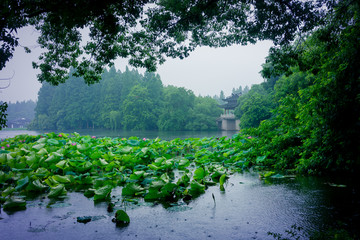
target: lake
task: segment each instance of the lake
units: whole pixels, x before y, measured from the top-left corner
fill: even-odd
[[[12,212],[0,210],[0,229],[1,239],[138,239],[271,239],[275,238],[268,233],[279,234],[290,239],[307,239],[314,234],[320,232],[325,232],[332,228],[346,229],[359,236],[360,191],[355,179],[330,178],[294,176],[278,179],[260,179],[258,173],[254,171],[232,174],[225,185],[225,192],[220,191],[219,186],[210,186],[204,194],[190,202],[172,206],[150,203],[139,200],[139,202],[123,204],[121,194],[121,187],[114,189],[111,194],[115,203],[115,209],[126,209],[131,221],[127,227],[117,227],[112,221],[115,212],[107,212],[107,203],[97,203],[78,192],[69,192],[65,198],[54,200],[44,197],[28,198],[26,210]],[[86,132],[77,131],[83,135],[122,137],[137,136],[141,138],[154,138],[158,137],[164,139],[194,137],[226,136],[230,137],[235,133],[213,132],[155,132],[151,131],[143,132],[130,132],[120,131],[116,132],[95,130]],[[42,134],[42,132],[28,131],[0,131],[1,138],[13,136],[17,134]],[[76,220],[85,216],[91,220],[87,223],[83,223]],[[294,231],[294,237],[289,236],[285,231]]]
[[[88,135],[100,137],[121,137],[128,138],[134,136],[141,138],[145,138],[154,139],[158,137],[163,140],[170,140],[175,138],[179,138],[183,139],[188,138],[218,137],[222,137],[225,136],[230,137],[239,131],[148,131],[132,131],[118,130],[118,131],[102,129],[83,129],[81,130],[67,130],[63,133],[70,133],[77,132],[82,135]],[[19,130],[15,130],[5,129],[0,131],[0,138],[8,138],[13,137],[20,134],[37,135],[42,134],[46,132],[63,132],[61,131],[41,131]]]
[[[250,172],[231,176],[225,187],[225,192],[221,192],[218,186],[209,187],[205,194],[187,204],[166,208],[159,204],[148,203],[140,201],[136,204],[130,204],[124,207],[132,220],[127,227],[118,227],[111,221],[115,213],[108,213],[106,203],[94,204],[93,200],[86,198],[83,194],[72,192],[64,199],[55,201],[40,197],[29,201],[26,210],[15,212],[0,212],[0,225],[1,239],[131,239],[255,239],[274,239],[268,232],[285,234],[286,230],[293,230],[294,226],[302,228],[295,235],[301,239],[307,239],[315,232],[326,230],[338,221],[342,221],[346,226],[355,229],[358,222],[349,222],[353,215],[355,209],[351,209],[352,195],[352,189],[348,187],[342,188],[329,186],[323,179],[312,177],[300,177],[267,181],[259,180],[258,174]],[[91,221],[85,224],[77,221],[78,217],[91,216]],[[117,198],[121,193],[120,188],[112,192],[113,198]],[[124,208],[119,201],[114,208]]]

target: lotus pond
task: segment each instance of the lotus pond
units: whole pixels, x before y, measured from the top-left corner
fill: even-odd
[[[160,139],[119,138],[97,137],[50,133],[36,136],[22,135],[2,140],[0,154],[0,187],[1,195],[0,230],[2,239],[112,239],[116,237],[131,239],[306,239],[323,230],[339,226],[354,232],[358,223],[358,191],[351,182],[340,182],[312,177],[303,177],[266,171],[261,166],[262,156],[253,161],[248,160],[251,137],[236,135],[231,138],[204,138],[174,139],[170,141],[164,141]]]

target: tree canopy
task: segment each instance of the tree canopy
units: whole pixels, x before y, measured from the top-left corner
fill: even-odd
[[[341,1],[332,14],[327,16],[325,25],[315,30],[304,39],[300,38],[289,45],[272,49],[263,68],[262,73],[266,81],[254,89],[264,88],[268,90],[264,92],[251,90],[248,94],[239,99],[239,106],[236,112],[242,119],[254,119],[261,116],[255,109],[263,108],[262,114],[269,113],[260,124],[244,126],[256,128],[245,129],[243,133],[251,134],[254,140],[253,157],[261,156],[262,164],[281,169],[294,169],[298,171],[312,174],[335,173],[358,174],[360,167],[360,53],[358,41],[360,37],[359,14],[360,6],[358,1]],[[255,99],[265,99],[269,101],[260,102]]]
[[[52,86],[48,83],[44,82],[39,92],[37,105],[35,109],[35,118],[30,127],[34,129],[59,130],[94,128],[137,130],[217,130],[216,119],[222,112],[215,99],[208,97],[196,97],[192,91],[172,86],[164,87],[158,75],[148,72],[143,75],[134,70],[127,69],[122,73],[113,67],[102,74],[102,81],[89,86],[80,78],[70,76],[67,82],[58,86]]]
[[[156,1],[152,0],[126,0],[122,1],[112,0],[73,0],[69,1],[57,0],[50,1],[44,0],[6,0],[1,2],[0,9],[0,37],[1,47],[0,70],[5,66],[7,61],[12,57],[16,47],[19,43],[15,32],[22,27],[32,25],[41,33],[38,42],[45,50],[33,66],[42,70],[38,77],[41,82],[46,81],[56,85],[65,81],[68,77],[68,72],[71,67],[76,69],[74,75],[83,77],[88,84],[99,81],[104,67],[112,64],[113,60],[119,57],[128,57],[131,65],[137,67],[144,67],[151,71],[155,70],[157,64],[163,63],[166,57],[187,57],[192,50],[199,46],[224,47],[234,44],[245,44],[267,39],[273,41],[277,44],[286,44],[294,40],[296,35],[306,32],[323,23],[324,9],[330,9],[338,1],[318,0],[314,1],[292,0],[288,1],[278,0],[271,1],[259,0],[189,0],[185,1],[169,0]],[[84,29],[88,30],[90,36],[83,36]]]

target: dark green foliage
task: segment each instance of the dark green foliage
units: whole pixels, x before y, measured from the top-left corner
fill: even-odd
[[[225,180],[234,172],[239,171],[252,165],[247,161],[243,161],[244,152],[249,150],[249,140],[239,135],[231,139],[225,137],[220,139],[210,138],[199,139],[193,138],[182,140],[163,141],[159,139],[141,139],[134,137],[128,139],[120,138],[96,138],[73,133],[71,137],[67,134],[50,133],[37,136],[21,135],[0,141],[0,193],[5,210],[18,210],[26,208],[26,196],[43,195],[55,199],[66,197],[68,191],[82,191],[86,197],[92,198],[95,202],[106,201],[114,210],[119,207],[119,191],[121,191],[121,202],[143,200],[150,202],[161,203],[166,206],[180,204],[184,201],[189,201],[205,193],[207,187],[219,184],[222,191],[226,188]],[[116,219],[123,222],[123,216]]]
[[[190,116],[190,111],[194,106],[195,96],[191,90],[187,90],[184,88],[179,88],[172,86],[168,86],[164,92],[164,109],[161,114],[159,118],[158,125],[160,130],[183,130],[185,125],[189,122]]]
[[[38,103],[36,107],[36,116],[30,127],[35,129],[60,130],[73,129],[96,128],[139,130],[213,130],[217,129],[216,118],[220,115],[221,110],[213,99],[206,97],[196,97],[191,91],[171,86],[163,87],[160,76],[147,72],[143,75],[136,71],[127,69],[122,73],[113,68],[103,73],[103,81],[89,86],[85,84],[81,78],[72,77],[65,83],[56,87],[44,83],[39,92]]]
[[[272,98],[272,93],[269,93],[269,91],[266,91],[263,85],[254,85],[248,93],[243,95],[239,97],[238,101],[238,105],[235,110],[235,114],[240,120],[240,128],[247,128],[258,127],[261,121],[271,118],[271,110],[273,109],[274,105]]]
[[[7,61],[12,58],[15,47],[19,45],[15,34],[17,29],[33,24],[41,34],[38,40],[41,47],[45,49],[37,62],[32,65],[40,69],[39,80],[49,82],[55,85],[65,82],[68,77],[67,71],[71,68],[76,68],[75,75],[83,78],[88,83],[98,82],[105,67],[111,65],[117,57],[129,57],[129,63],[136,67],[144,67],[151,71],[155,70],[157,64],[165,62],[165,56],[184,58],[197,46],[225,47],[234,44],[245,44],[267,39],[283,44],[290,43],[298,32],[306,32],[321,24],[324,10],[323,5],[327,4],[330,10],[332,1],[319,0],[315,2],[294,0],[284,2],[279,0],[273,1],[244,1],[230,0],[201,1],[195,0],[187,1],[167,0],[162,1],[144,0],[126,0],[122,1],[112,0],[105,1],[101,0],[72,0],[64,4],[62,0],[40,0],[36,1],[28,0],[11,1],[7,0],[1,2],[0,39],[1,43],[0,54],[0,70],[4,67]],[[82,37],[80,29],[89,29],[89,39],[85,44],[81,45]],[[83,54],[89,56],[83,58]]]
[[[0,105],[0,130],[4,127],[8,126],[6,124],[6,119],[7,115],[6,111],[8,106],[6,102],[2,102],[1,100]]]
[[[270,80],[278,78],[274,86],[273,99],[276,107],[272,112],[272,118],[262,122],[259,128],[244,131],[256,137],[254,143],[255,156],[266,156],[263,162],[266,165],[282,169],[293,168],[300,172],[315,174],[340,172],[355,173],[360,169],[360,94],[360,51],[358,41],[360,36],[359,25],[359,15],[360,5],[355,1],[341,1],[333,13],[328,15],[328,22],[312,34],[305,40],[300,40],[289,47],[280,48],[270,53],[267,63],[264,67],[263,75]]]
[[[219,117],[223,110],[219,108],[217,103],[212,98],[208,97],[196,97],[194,105],[190,112],[190,119],[188,122],[185,127],[186,130],[215,130],[217,129],[217,125],[215,119]]]

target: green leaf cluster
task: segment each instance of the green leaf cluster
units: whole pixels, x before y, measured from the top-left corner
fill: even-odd
[[[176,204],[193,199],[204,193],[209,186],[220,184],[220,189],[224,191],[226,178],[235,172],[247,169],[253,164],[245,159],[249,150],[250,139],[238,135],[233,138],[204,138],[176,139],[169,141],[142,139],[134,137],[128,139],[122,138],[95,138],[74,133],[72,135],[50,133],[37,136],[22,135],[2,140],[0,144],[2,149],[0,153],[0,185],[1,201],[7,209],[23,209],[26,205],[26,200],[28,196],[40,195],[55,199],[65,197],[68,191],[80,191],[95,201],[106,201],[115,203],[120,199],[127,201],[134,199],[161,203],[167,206],[171,203]]]
[[[268,88],[272,97],[273,105],[270,118],[263,120],[258,128],[243,129],[243,133],[253,136],[253,159],[259,164],[273,168],[282,169],[294,169],[298,172],[309,174],[356,174],[360,168],[360,100],[360,62],[358,38],[359,40],[359,4],[352,1],[341,1],[332,13],[328,15],[327,22],[318,29],[304,38],[300,38],[291,45],[273,48],[267,58],[267,62],[263,67],[263,75],[268,80],[261,85]],[[248,102],[240,102],[239,113]],[[265,93],[262,98],[267,98]],[[244,110],[241,114],[247,114]]]

